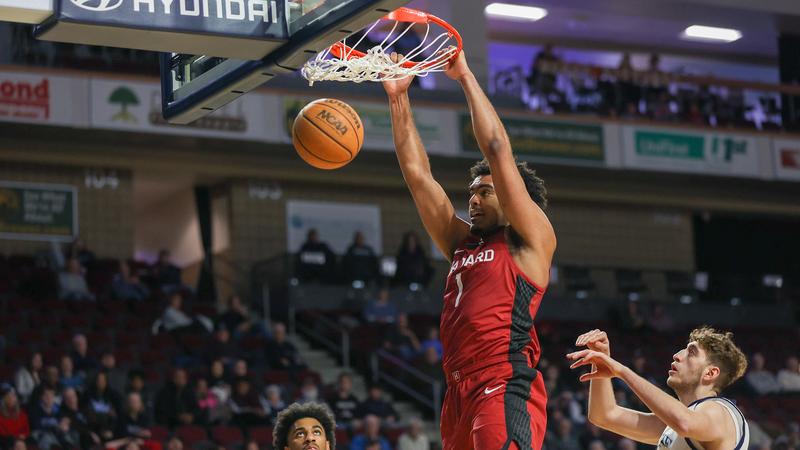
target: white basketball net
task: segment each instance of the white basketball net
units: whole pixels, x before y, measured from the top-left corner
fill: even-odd
[[[368,50],[364,57],[353,56],[352,48],[357,47],[377,25],[387,19],[380,19],[371,25],[340,59],[330,52],[332,47],[327,48],[305,64],[301,70],[302,76],[308,80],[310,86],[316,81],[332,81],[353,82],[394,80],[412,76],[426,76],[430,73],[443,71],[457,51],[453,37],[447,30],[427,43],[431,30],[430,23],[423,24],[426,28],[421,43],[396,62],[391,60],[389,49],[414,27],[415,23],[408,23],[404,30],[394,37],[400,21],[395,21],[390,31],[380,44]],[[347,45],[346,38],[340,44]],[[414,59],[418,57],[425,57],[419,61]]]

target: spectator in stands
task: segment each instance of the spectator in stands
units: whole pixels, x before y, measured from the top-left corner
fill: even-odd
[[[231,391],[230,385],[225,375],[225,370],[223,362],[220,358],[212,362],[210,366],[210,371],[208,379],[210,389],[214,390],[223,402],[227,401]]]
[[[169,295],[183,288],[181,276],[181,269],[179,268],[170,261],[170,251],[166,249],[159,250],[158,259],[151,269],[154,278],[159,287],[165,294]]]
[[[329,397],[326,401],[331,407],[338,421],[338,426],[347,428],[356,417],[357,409],[358,411],[359,402],[352,391],[353,380],[351,372],[343,372],[339,374],[335,392]]]
[[[85,375],[89,373],[96,368],[97,364],[94,358],[90,354],[88,348],[88,340],[84,335],[79,333],[74,335],[72,341],[73,350],[71,351],[69,356],[71,357],[73,362],[75,371],[82,373]]]
[[[636,450],[637,448],[636,443],[630,439],[626,438],[623,438],[618,441],[617,446],[618,450]]]
[[[363,314],[365,320],[369,323],[376,323],[380,324],[393,323],[397,320],[397,309],[390,299],[390,292],[387,287],[383,287],[378,292],[377,298],[370,301],[365,308]]]
[[[90,291],[84,275],[83,270],[78,260],[73,258],[66,261],[66,270],[59,273],[59,298],[66,300],[86,300],[95,301],[95,296]]]
[[[15,381],[16,390],[22,403],[26,403],[30,397],[33,391],[40,382],[40,378],[43,366],[43,360],[40,352],[35,352],[31,357],[27,366],[23,366],[19,368],[14,377]]]
[[[112,438],[116,426],[116,422],[122,411],[122,405],[120,394],[114,391],[109,387],[107,377],[104,372],[98,372],[83,397],[83,409],[86,413],[90,428],[104,440],[108,440]]]
[[[301,281],[308,282],[314,281],[321,282],[333,282],[336,274],[336,256],[327,243],[320,241],[318,233],[316,229],[310,229],[307,234],[307,238],[300,248],[296,258],[296,270],[297,276]]]
[[[579,439],[581,447],[591,450],[593,443],[596,450],[610,449],[613,448],[613,439],[600,428],[590,422],[586,421],[585,428]],[[599,447],[596,443],[600,443]]]
[[[419,236],[414,231],[409,231],[404,234],[401,244],[396,257],[397,269],[393,281],[395,285],[415,288],[419,285],[426,288],[432,275],[432,268],[430,265],[425,251],[420,244]]]
[[[64,447],[59,439],[63,432],[59,429],[60,423],[58,416],[58,405],[56,402],[55,390],[49,387],[44,387],[41,391],[41,395],[37,401],[31,406],[29,418],[30,422],[31,434],[37,445],[40,449],[48,449],[52,446],[60,446]]]
[[[626,302],[626,306],[621,314],[619,326],[621,328],[625,331],[634,332],[640,332],[646,329],[646,322],[644,317],[640,310],[638,301],[630,300]]]
[[[105,351],[101,354],[99,370],[105,373],[107,377],[109,386],[114,392],[121,393],[125,392],[126,382],[129,375],[122,369],[117,367],[116,362],[116,358],[113,352],[109,351]]]
[[[547,392],[548,398],[555,398],[566,388],[564,380],[560,377],[561,371],[557,364],[549,364],[544,370],[544,380],[545,388]]]
[[[302,405],[295,403],[279,414],[273,433],[273,445],[274,449],[305,450],[315,447],[321,450],[328,449],[332,450],[336,448],[335,428],[336,424],[332,413],[326,405],[310,403]]]
[[[13,443],[17,439],[26,439],[30,434],[30,426],[26,412],[21,406],[19,400],[13,387],[8,384],[2,384],[0,387],[0,447],[5,448]]]
[[[183,309],[183,296],[180,292],[176,291],[169,294],[169,305],[161,316],[162,326],[167,332],[190,333],[203,333],[208,331],[205,325],[199,320],[188,315]]]
[[[100,437],[91,431],[87,417],[81,409],[77,392],[72,388],[63,389],[62,396],[63,400],[59,409],[59,422],[65,434],[65,439],[71,444],[71,447],[90,448],[92,445],[100,443]]]
[[[31,394],[29,401],[29,406],[32,405],[40,400],[43,390],[47,388],[51,389],[55,392],[59,392],[59,371],[57,367],[52,365],[47,365],[44,370],[44,375],[41,381]],[[28,410],[30,413],[30,408]]]
[[[191,425],[195,423],[195,419],[198,413],[198,406],[194,394],[188,386],[188,378],[186,370],[182,368],[176,368],[173,372],[172,380],[165,385],[159,392],[156,398],[155,411],[156,422],[160,424],[171,428],[182,425]]]
[[[378,384],[372,384],[368,390],[368,397],[358,406],[357,417],[364,418],[369,415],[374,415],[391,424],[397,421],[398,415],[390,401],[384,400],[384,395],[382,387]]]
[[[656,332],[664,333],[672,331],[675,327],[674,321],[666,311],[663,305],[659,304],[656,304],[646,321],[648,326]]]
[[[407,314],[402,313],[398,315],[397,323],[392,327],[388,328],[383,338],[383,348],[388,351],[398,355],[408,361],[412,360],[419,352],[421,347],[419,340],[414,332],[409,326]]]
[[[236,344],[232,342],[229,330],[224,324],[219,323],[217,328],[214,334],[214,338],[206,350],[204,350],[203,354],[207,361],[212,362],[218,360],[223,361],[223,364],[229,365],[233,363],[235,358],[239,353],[239,348]]]
[[[374,442],[378,442],[380,450],[391,450],[391,446],[389,442],[381,433],[381,418],[371,413],[364,418],[364,428],[363,433],[355,436],[350,445],[350,450],[367,450]]]
[[[198,378],[195,383],[195,396],[197,401],[199,413],[197,422],[209,425],[215,425],[223,422],[224,411],[228,408],[223,408],[223,404],[215,393],[209,387],[207,379],[203,378]]]
[[[351,244],[344,255],[342,264],[345,280],[349,283],[355,281],[361,281],[368,284],[377,279],[378,275],[378,259],[373,249],[365,243],[365,239],[362,231],[356,231]]]
[[[252,314],[247,308],[239,295],[233,295],[228,299],[226,311],[217,318],[217,327],[222,326],[228,330],[235,339],[251,334],[267,337],[267,333],[265,328]]]
[[[252,426],[266,423],[267,413],[262,407],[256,392],[252,387],[251,381],[246,377],[239,377],[233,383],[233,391],[229,403],[229,407],[233,416],[233,423],[239,426]]]
[[[299,353],[294,345],[286,339],[286,328],[283,323],[277,322],[273,326],[273,336],[266,348],[266,358],[267,362],[272,369],[295,371],[303,369],[305,365]]]
[[[249,370],[248,364],[246,360],[241,358],[236,360],[232,366],[232,380],[231,385],[237,378],[246,378],[250,379],[251,377]]]
[[[129,262],[125,261],[120,261],[120,273],[116,274],[112,282],[112,297],[118,300],[135,301],[143,301],[149,299],[151,294],[149,289],[139,278],[137,274],[132,273]]]
[[[147,417],[152,423],[154,408],[154,396],[153,391],[150,387],[146,385],[144,372],[139,369],[134,369],[128,372],[128,379],[126,389],[124,390],[125,394],[136,393],[140,396],[144,405],[144,410]]]
[[[428,347],[425,351],[420,359],[415,364],[415,368],[435,381],[439,381],[442,388],[442,395],[446,386],[444,374],[442,367],[441,358],[435,347]],[[431,392],[429,383],[425,383],[418,388],[424,392]]]
[[[148,439],[152,436],[149,429],[150,425],[149,421],[145,412],[145,406],[141,397],[138,393],[133,392],[128,394],[125,407],[124,412],[119,419],[115,430],[114,437],[118,439],[123,438],[133,438]]]
[[[783,392],[800,392],[800,363],[797,357],[791,355],[786,361],[786,366],[778,372],[777,379],[778,382],[781,386]]]
[[[76,259],[82,268],[87,269],[96,259],[94,252],[89,250],[87,242],[80,237],[76,237],[76,238],[67,249],[65,253],[65,258],[67,261],[71,259]]]
[[[426,335],[426,339],[421,342],[421,353],[424,355],[428,348],[434,348],[438,355],[440,359],[443,353],[443,349],[442,344],[439,338],[439,329],[437,325],[429,327]]]
[[[267,416],[268,424],[273,425],[275,424],[279,413],[284,410],[287,406],[282,397],[281,387],[275,384],[270,384],[264,388],[264,392],[259,398],[260,403]],[[335,416],[341,420],[341,418],[338,414]]]
[[[422,420],[416,417],[412,417],[409,421],[408,429],[399,436],[397,446],[397,450],[430,450],[430,445],[429,440],[423,429],[423,424]]]
[[[781,386],[774,374],[765,368],[765,358],[759,351],[752,355],[748,372],[745,376],[745,380],[747,384],[756,394],[761,395],[775,393],[781,391]]]
[[[308,376],[303,379],[302,385],[300,391],[300,395],[296,402],[300,403],[315,403],[320,401],[319,394],[319,388],[314,378],[310,376]]]
[[[551,430],[546,433],[546,446],[548,450],[581,450],[580,443],[577,437],[573,431],[573,424],[568,418],[561,418],[556,424],[555,431]]]
[[[83,374],[74,372],[74,365],[71,357],[67,355],[62,356],[60,365],[61,369],[59,383],[60,388],[74,388],[77,390],[82,390],[85,382],[85,378]]]
[[[184,448],[183,441],[182,443],[181,439],[176,436],[173,436],[167,441],[166,450],[183,450]]]
[[[560,58],[553,52],[553,43],[546,43],[540,52],[533,59],[528,80],[530,93],[540,93],[546,97],[556,90],[556,83],[555,66],[560,62]]]

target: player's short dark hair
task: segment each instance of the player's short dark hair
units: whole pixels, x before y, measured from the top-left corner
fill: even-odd
[[[535,170],[529,167],[528,163],[523,161],[515,161],[520,175],[525,183],[526,189],[533,200],[542,210],[546,209],[547,205],[547,191],[544,184],[544,180],[537,176]],[[492,175],[488,160],[484,159],[475,163],[470,169],[470,175],[473,179],[479,176]]]
[[[331,450],[335,450],[335,422],[334,415],[327,405],[320,403],[309,402],[304,404],[294,403],[278,414],[275,427],[273,433],[273,446],[277,449],[282,449],[286,447],[291,426],[298,420],[306,418],[313,418],[320,422],[325,432],[326,438],[330,445]]]

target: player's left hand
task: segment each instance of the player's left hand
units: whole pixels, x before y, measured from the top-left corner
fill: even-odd
[[[444,73],[450,78],[457,81],[466,75],[470,73],[463,50],[459,52],[459,53],[455,59],[448,64],[447,68]]]
[[[604,353],[588,349],[571,353],[567,355],[568,359],[575,361],[570,367],[572,369],[588,365],[592,365],[592,370],[580,376],[579,380],[583,382],[595,379],[601,379],[619,377],[624,367],[623,365]]]

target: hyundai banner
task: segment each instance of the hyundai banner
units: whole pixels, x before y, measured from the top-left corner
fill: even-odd
[[[286,2],[282,0],[55,0],[55,9],[53,17],[35,30],[36,37],[45,40],[148,50],[245,59],[259,59],[288,40],[288,23],[285,17]]]

